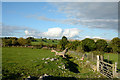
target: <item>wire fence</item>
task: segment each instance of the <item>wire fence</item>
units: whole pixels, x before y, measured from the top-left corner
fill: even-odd
[[[95,63],[96,65],[97,59],[96,55],[97,57],[97,55],[91,52],[87,53],[77,52],[73,51],[69,51],[69,53],[73,54],[80,57],[80,58],[84,57],[84,59],[86,59],[90,61]]]

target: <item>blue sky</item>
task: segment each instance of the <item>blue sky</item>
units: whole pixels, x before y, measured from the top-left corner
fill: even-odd
[[[39,37],[56,38],[60,38],[64,35],[71,39],[83,39],[87,37],[92,38],[98,38],[111,39],[118,36],[117,16],[117,3],[111,2],[113,3],[101,3],[103,2],[95,3],[82,3],[84,2],[78,3],[80,2],[74,3],[63,3],[65,2],[60,3],[40,2],[3,2],[2,5],[2,14],[3,32],[3,36],[7,36],[26,37],[32,36],[35,37]]]

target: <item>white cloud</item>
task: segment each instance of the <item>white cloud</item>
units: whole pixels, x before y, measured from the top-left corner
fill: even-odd
[[[85,36],[85,38],[92,38],[89,36]]]
[[[29,35],[29,31],[27,30],[25,30],[25,34],[28,35]]]
[[[48,31],[44,32],[41,32],[37,30],[27,27],[13,26],[3,25],[2,28],[2,36],[17,36],[21,37],[24,36],[25,38],[28,37],[34,37],[38,38],[42,37],[51,38],[62,38],[60,37],[65,36],[69,38],[78,38],[81,31],[82,30],[80,30],[76,28],[64,29],[57,27],[53,28],[49,28]]]
[[[58,27],[56,28],[49,28],[48,31],[43,33],[43,36],[51,38],[62,38],[60,37],[65,36],[69,38],[74,38],[79,37],[79,35],[81,31],[82,30],[80,30],[76,28],[66,29],[62,29]]]
[[[63,35],[70,38],[77,37],[78,37],[80,32],[82,31],[76,28],[71,28],[73,29],[65,29],[63,33]]]
[[[105,38],[98,36],[92,36],[94,37],[90,36],[86,36],[83,38],[88,38],[95,39],[93,38],[101,39],[105,39]]]
[[[57,38],[62,36],[62,29],[58,27],[56,28],[49,28],[47,32],[43,32],[43,36],[48,37],[56,37]]]
[[[28,36],[32,37],[35,36],[37,31],[26,30],[24,31],[25,33],[25,37],[30,37]],[[38,35],[38,34],[37,33],[37,35]]]
[[[94,38],[103,39],[101,37],[91,37]]]
[[[26,36],[32,36],[37,37],[35,36],[40,37],[53,38],[61,38],[62,36],[66,36],[68,38],[78,38],[81,31],[82,30],[77,29],[77,28],[63,29],[62,29],[58,27],[54,28],[49,28],[48,31],[40,33],[34,31],[30,31],[26,30],[25,31]]]
[[[103,37],[98,36],[95,36],[91,38],[103,39],[108,39]]]
[[[36,37],[37,38],[42,36],[42,33],[40,31],[34,30],[26,30],[24,31],[25,35],[24,37]]]

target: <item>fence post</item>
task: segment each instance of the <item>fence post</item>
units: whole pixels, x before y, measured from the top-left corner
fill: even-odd
[[[97,71],[99,71],[99,55],[97,55]]]
[[[104,56],[100,55],[100,60],[103,61],[103,57]]]
[[[115,77],[115,68],[114,67],[115,67],[113,63],[113,78]]]
[[[117,75],[117,62],[115,62],[115,75]]]

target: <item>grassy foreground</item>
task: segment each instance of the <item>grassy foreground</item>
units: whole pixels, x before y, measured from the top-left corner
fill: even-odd
[[[96,72],[93,72],[89,65],[84,62],[83,62],[71,55],[65,57],[68,57],[66,58],[65,59],[59,56],[55,56],[55,54],[51,52],[49,51],[51,50],[35,49],[28,48],[12,47],[3,47],[2,50],[2,69],[3,79],[12,79],[16,80],[20,79],[25,78],[30,75],[36,78],[40,78],[38,77],[44,74],[47,74],[56,77],[66,77],[71,78],[69,77],[78,78],[98,78],[103,77],[103,76]],[[57,59],[52,61],[53,57],[55,59]],[[50,59],[47,59],[48,58]]]

